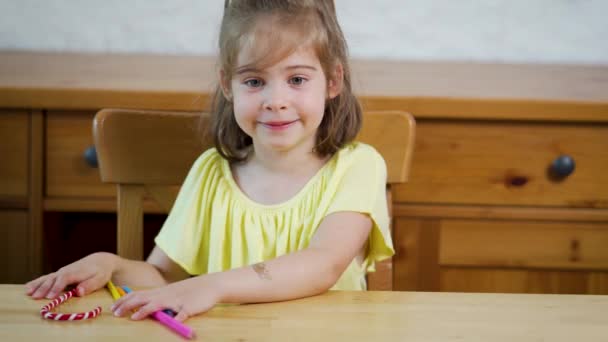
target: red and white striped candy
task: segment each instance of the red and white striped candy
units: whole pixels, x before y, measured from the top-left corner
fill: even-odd
[[[85,320],[90,318],[94,318],[101,313],[101,307],[97,307],[91,311],[78,313],[58,313],[50,312],[52,309],[66,301],[75,295],[76,289],[67,292],[54,300],[48,304],[41,308],[40,313],[43,318],[51,320],[60,321],[68,321]]]

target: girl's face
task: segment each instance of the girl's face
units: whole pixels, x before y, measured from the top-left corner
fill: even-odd
[[[319,60],[311,48],[300,48],[290,55],[273,65],[260,70],[246,66],[250,63],[250,57],[246,50],[240,53],[230,87],[233,99],[235,118],[241,129],[252,138],[255,150],[259,152],[263,150],[278,152],[286,152],[299,147],[311,152],[315,145],[316,132],[323,118],[326,100],[339,94],[339,85],[334,81],[328,82]]]

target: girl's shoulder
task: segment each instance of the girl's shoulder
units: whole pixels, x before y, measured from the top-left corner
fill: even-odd
[[[223,162],[223,157],[220,155],[215,147],[213,147],[204,151],[194,162],[193,166],[221,166],[222,160]]]
[[[200,182],[206,183],[209,181],[216,181],[222,178],[225,160],[218,152],[215,148],[210,148],[205,151],[194,161],[188,174],[185,183]]]
[[[386,164],[381,154],[371,145],[361,142],[356,141],[346,145],[337,152],[333,157],[331,162],[331,180],[339,183],[344,182],[344,179],[351,179],[360,181],[376,178],[385,180],[387,171]]]
[[[337,162],[348,166],[357,165],[363,166],[366,165],[372,166],[380,164],[384,166],[385,162],[381,154],[372,146],[362,142],[356,141],[346,145],[337,152]]]
[[[220,169],[224,160],[222,156],[218,152],[215,148],[209,148],[202,153],[194,162],[191,169],[191,172],[196,170],[200,171],[203,170],[216,169]]]

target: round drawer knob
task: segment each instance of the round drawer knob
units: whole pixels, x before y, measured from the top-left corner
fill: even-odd
[[[549,170],[552,178],[559,180],[563,179],[567,177],[574,172],[575,168],[575,161],[571,156],[567,155],[561,155],[554,160],[551,164]]]
[[[90,146],[85,150],[84,154],[84,158],[87,164],[93,168],[97,168],[98,166],[98,161],[95,146]]]

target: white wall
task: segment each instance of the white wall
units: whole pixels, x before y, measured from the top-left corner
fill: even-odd
[[[510,62],[576,63],[608,64],[608,0],[337,0],[338,14],[349,43],[352,57],[365,58]],[[214,54],[217,33],[224,0],[0,0],[0,49],[16,49],[93,52],[133,52],[175,54]]]

